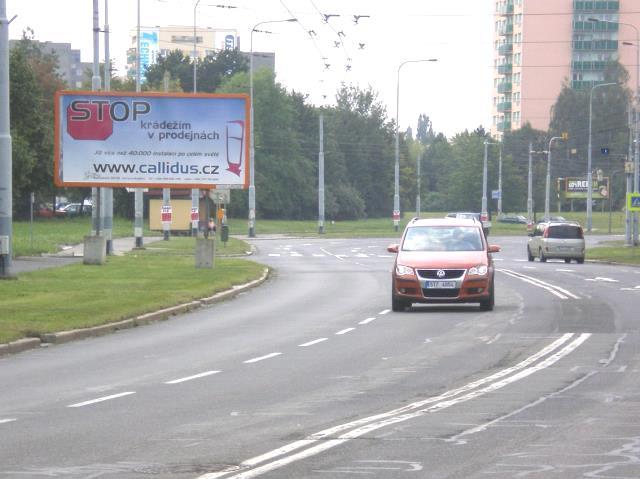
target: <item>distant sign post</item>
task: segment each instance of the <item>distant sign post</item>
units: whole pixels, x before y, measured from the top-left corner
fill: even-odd
[[[639,212],[640,210],[640,193],[630,193],[628,194],[627,195],[627,207],[629,211]]]
[[[56,117],[55,174],[56,185],[62,187],[149,187],[172,188],[181,187],[206,189],[225,188],[245,189],[249,185],[248,138],[249,99],[246,95],[236,94],[228,95],[94,92],[62,91],[56,93],[55,108]]]

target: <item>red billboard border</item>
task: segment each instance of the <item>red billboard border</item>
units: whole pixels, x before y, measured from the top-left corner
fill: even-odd
[[[251,121],[250,114],[250,97],[246,94],[226,94],[188,93],[136,92],[69,90],[60,90],[55,92],[54,115],[54,133],[55,137],[54,150],[54,184],[58,187],[80,187],[117,188],[121,187],[128,188],[180,188],[203,189],[248,189],[250,182],[251,159],[249,150]],[[65,95],[85,95],[109,97],[157,97],[180,98],[245,99],[245,116],[247,127],[245,131],[245,155],[246,163],[243,187],[220,184],[203,184],[187,183],[183,184],[173,183],[105,183],[83,182],[64,182],[59,176],[60,154],[61,114],[60,110],[61,98]]]

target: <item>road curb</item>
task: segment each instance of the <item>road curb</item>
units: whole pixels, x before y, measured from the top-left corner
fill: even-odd
[[[228,290],[217,293],[212,296],[166,308],[120,321],[93,327],[43,334],[38,338],[27,338],[4,344],[0,344],[0,356],[22,352],[31,349],[35,349],[47,344],[62,344],[72,341],[105,335],[119,331],[149,324],[167,319],[172,316],[184,313],[230,299],[263,283],[269,278],[271,272],[270,268],[265,268],[260,278],[244,284],[235,286]]]

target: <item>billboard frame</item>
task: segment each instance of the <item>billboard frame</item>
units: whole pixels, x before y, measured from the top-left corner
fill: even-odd
[[[250,171],[252,167],[250,155],[250,131],[251,127],[250,108],[250,96],[243,93],[230,93],[220,94],[171,92],[173,93],[153,92],[93,91],[81,90],[60,90],[55,92],[54,108],[54,184],[60,188],[71,187],[140,188],[178,188],[211,189],[223,188],[228,189],[248,189],[250,182]],[[218,184],[204,183],[133,182],[123,181],[108,182],[74,181],[65,181],[61,178],[60,169],[63,163],[61,139],[62,131],[62,120],[61,101],[63,96],[72,96],[106,97],[115,97],[138,98],[142,97],[188,99],[235,99],[244,100],[244,120],[245,124],[243,137],[244,143],[243,149],[244,171],[242,184],[216,183]]]

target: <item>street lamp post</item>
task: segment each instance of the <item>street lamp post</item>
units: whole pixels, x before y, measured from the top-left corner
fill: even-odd
[[[592,113],[593,93],[596,88],[617,85],[615,82],[610,82],[594,85],[590,91],[589,107],[588,140],[588,146],[587,177],[587,231],[592,232],[592,156]]]
[[[9,76],[9,25],[12,20],[8,20],[6,14],[6,0],[0,0],[0,278],[10,278],[12,274],[12,227],[13,210],[12,197],[12,155],[10,121]]]
[[[396,232],[399,231],[400,213],[399,179],[399,128],[399,108],[400,86],[400,71],[403,66],[409,63],[432,62],[436,62],[438,59],[433,58],[429,59],[406,60],[400,63],[397,69],[397,80],[396,103],[396,114],[395,137],[395,156],[394,179],[394,199],[393,218],[394,228]]]
[[[497,145],[500,143],[490,142],[486,140],[484,142],[483,169],[482,199],[481,208],[481,221],[488,221],[488,204],[487,193],[488,171],[488,145]]]
[[[563,139],[562,135],[551,138],[549,142],[547,153],[547,166],[545,188],[545,203],[544,218],[548,220],[550,217],[550,194],[551,172],[551,150],[552,142],[555,140]]]
[[[193,16],[194,20],[193,27],[193,94],[197,93],[197,57],[198,59],[197,50],[197,7],[201,0],[196,0],[193,11]],[[198,215],[192,214],[191,227],[191,236],[196,237],[198,233],[199,214],[199,189],[195,188],[191,188],[192,211],[193,213],[198,212]],[[210,219],[205,218],[205,222]],[[192,219],[197,217],[198,219]]]
[[[262,21],[255,24],[251,30],[250,37],[249,79],[250,87],[250,120],[249,124],[250,142],[250,182],[248,198],[248,205],[249,209],[248,220],[248,236],[252,238],[255,237],[256,202],[255,189],[255,159],[254,136],[254,129],[253,74],[253,34],[260,25],[268,24],[290,22],[296,22],[297,18],[290,18],[286,19]]]

